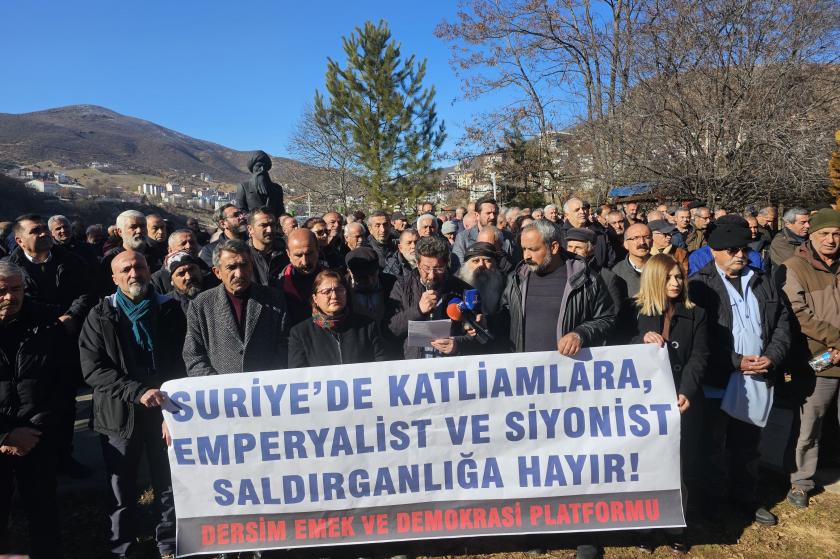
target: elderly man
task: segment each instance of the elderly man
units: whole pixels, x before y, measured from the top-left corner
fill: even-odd
[[[150,286],[150,271],[143,255],[134,251],[125,251],[115,256],[111,263],[116,292],[100,301],[88,315],[79,339],[83,376],[93,390],[93,429],[99,433],[111,494],[108,510],[110,517],[110,551],[116,556],[126,556],[137,543],[137,478],[144,453],[150,471],[156,504],[161,513],[155,535],[161,556],[175,557],[175,516],[166,446],[162,437],[163,418],[160,409],[168,397],[158,389],[164,381],[184,376],[184,364],[180,357],[180,349],[185,333],[185,320],[179,303],[167,296],[158,294]]]
[[[672,235],[676,232],[676,227],[664,219],[656,219],[658,220],[649,221],[648,226],[652,234],[652,239],[651,254],[657,254],[664,253],[672,256],[682,268],[685,275],[688,275],[689,256],[686,250],[679,247],[675,247],[671,242]]]
[[[404,213],[400,212],[393,212],[390,217],[390,221],[392,225],[393,231],[399,234],[403,232],[408,227],[408,222]]]
[[[587,220],[587,212],[584,206],[584,202],[578,198],[570,198],[563,206],[565,221],[560,227],[561,241],[561,246],[565,244],[564,238],[567,231],[573,228],[586,228],[591,230],[595,233],[594,252],[594,261],[601,267],[611,267],[616,260],[615,254],[609,241],[606,235],[600,231],[591,227]]]
[[[388,259],[396,250],[391,238],[391,225],[389,217],[383,210],[378,210],[371,213],[367,219],[368,228],[370,232],[368,243],[377,255],[380,269],[384,269]]]
[[[808,506],[808,493],[815,488],[814,478],[817,468],[822,425],[831,406],[837,406],[840,382],[840,277],[840,212],[826,208],[811,216],[809,241],[798,247],[792,257],[785,261],[780,271],[783,282],[783,288],[799,326],[799,346],[807,349],[802,357],[803,361],[818,355],[828,355],[824,363],[805,377],[807,389],[805,401],[800,407],[800,425],[795,453],[796,470],[790,476],[792,487],[786,499],[798,508]]]
[[[557,206],[554,204],[548,204],[543,210],[543,218],[549,221],[554,224],[558,224],[559,218],[559,214]]]
[[[414,229],[406,229],[400,235],[398,245],[398,249],[387,261],[383,272],[397,278],[407,275],[416,267],[416,255],[415,250],[419,235]]]
[[[512,271],[521,259],[521,252],[516,245],[514,255],[510,255],[503,250],[504,242],[504,234],[501,230],[494,227],[484,227],[478,234],[476,238],[476,242],[482,242],[491,244],[494,246],[497,253],[496,263],[499,270],[505,276]]]
[[[796,252],[796,249],[807,241],[810,228],[810,214],[806,209],[795,207],[786,210],[782,217],[784,227],[781,230],[772,240],[769,251],[771,260],[774,266],[780,266]]]
[[[498,268],[499,250],[493,243],[478,241],[468,249],[464,264],[458,271],[457,277],[473,288],[479,291],[481,305],[480,314],[487,316],[492,315],[498,312],[507,277]]]
[[[168,243],[168,254],[161,269],[152,274],[152,285],[158,293],[164,294],[169,292],[172,288],[171,279],[169,269],[169,259],[172,254],[180,252],[186,252],[195,257],[197,261],[203,278],[202,282],[205,288],[209,288],[218,284],[218,280],[213,275],[209,266],[202,260],[198,256],[200,248],[194,233],[191,229],[178,229],[169,236]]]
[[[772,240],[776,234],[777,230],[776,230],[778,214],[777,208],[773,206],[768,206],[760,209],[757,213],[756,217],[759,227],[759,232],[768,245]]]
[[[18,265],[0,260],[0,387],[0,470],[0,554],[9,553],[8,525],[15,487],[20,495],[29,529],[29,554],[34,559],[62,558],[60,539],[60,517],[56,500],[57,439],[60,435],[68,378],[63,372],[61,348],[64,336],[63,330],[49,313],[41,312],[39,304],[24,296],[24,272]]]
[[[278,242],[276,218],[268,207],[253,209],[248,216],[248,233],[249,239],[248,243],[251,250],[251,261],[253,268],[253,280],[263,286],[275,286],[279,278],[280,271],[290,262],[285,250],[284,242]]]
[[[618,262],[624,259],[627,253],[624,246],[625,217],[623,212],[619,210],[611,210],[607,215],[607,221],[606,232],[607,238],[613,251],[615,261]]]
[[[239,185],[236,194],[236,206],[246,213],[257,208],[268,206],[274,215],[280,215],[285,213],[283,188],[272,181],[268,171],[272,168],[272,160],[264,151],[258,150],[252,154],[247,164],[247,169],[252,175],[251,179]]]
[[[111,262],[116,256],[124,251],[131,251],[138,252],[146,256],[148,251],[148,244],[145,215],[135,210],[126,210],[117,216],[115,233],[122,244],[105,253],[100,266],[98,293],[101,297],[115,292],[112,277]],[[152,272],[158,271],[163,263],[156,254],[146,258],[147,264]]]
[[[688,270],[689,276],[692,276],[713,260],[713,254],[711,249],[708,244],[690,253],[688,257]],[[746,256],[748,260],[748,265],[757,270],[769,271],[769,263],[763,261],[759,253],[752,249],[750,244],[747,248]],[[729,214],[731,215],[722,216],[715,225],[715,227],[722,224],[734,224],[740,227],[749,227],[746,219],[736,214]]]
[[[170,284],[167,294],[181,304],[182,310],[186,315],[190,302],[207,287],[204,283],[204,278],[201,268],[203,261],[197,257],[187,252],[176,252],[169,255],[165,266]]]
[[[161,216],[157,214],[150,214],[146,216],[147,244],[147,249],[145,253],[148,261],[150,259],[162,262],[165,257],[168,253],[167,246],[167,240],[168,236],[167,229],[167,224]]]
[[[693,227],[683,239],[686,249],[689,253],[699,249],[707,244],[707,236],[709,232],[709,227],[712,220],[712,215],[710,209],[704,206],[700,206],[689,211],[691,212]]]
[[[559,230],[550,222],[541,220],[524,227],[521,238],[524,260],[509,277],[502,301],[502,312],[506,315],[507,327],[502,330],[509,332],[510,349],[517,352],[558,350],[564,355],[573,356],[583,347],[603,344],[614,324],[616,312],[602,279],[590,270],[582,260],[571,256],[562,248]]]
[[[343,231],[344,241],[344,248],[343,253],[345,254],[366,244],[367,238],[367,231],[361,223],[357,222],[350,222],[345,226]]]
[[[283,238],[288,238],[289,234],[295,229],[299,227],[297,220],[291,216],[286,215],[279,218],[279,222],[282,232]]]
[[[277,291],[254,282],[250,248],[243,242],[238,240],[224,240],[215,247],[213,258],[213,270],[222,284],[200,294],[190,303],[187,315],[187,332],[183,347],[183,359],[189,376],[200,376],[280,369],[286,368],[289,322],[284,299]],[[310,231],[303,229],[298,234],[312,236]],[[311,248],[317,253],[313,237]]]
[[[431,345],[423,348],[408,346],[408,330],[410,321],[418,321],[446,319],[446,307],[450,297],[458,296],[463,297],[464,290],[471,288],[452,274],[449,269],[450,251],[448,241],[436,235],[429,235],[418,240],[416,249],[418,267],[398,279],[390,294],[387,321],[388,327],[394,337],[403,342],[403,355],[405,359],[425,358],[454,355],[466,350],[475,343],[465,332],[460,322],[452,322],[450,336],[431,341]]]
[[[456,256],[458,260],[458,264],[462,263],[467,250],[477,239],[479,232],[486,227],[497,227],[497,222],[499,210],[496,200],[490,197],[486,196],[476,201],[476,210],[478,214],[478,226],[466,229],[457,235],[452,251]],[[514,245],[512,236],[508,230],[502,230],[503,239],[502,244],[502,250],[509,255],[513,254],[514,250]]]
[[[210,239],[210,235],[205,231],[201,227],[198,220],[195,218],[188,218],[186,221],[186,228],[192,231],[195,235],[199,246],[203,246],[208,243]]]
[[[432,214],[423,214],[417,218],[416,224],[416,228],[421,238],[438,234],[438,222],[436,217]]]
[[[55,243],[61,245],[84,261],[89,268],[96,268],[99,262],[97,254],[94,248],[86,242],[86,237],[83,235],[82,239],[78,239],[71,234],[71,223],[69,219],[62,215],[53,215],[47,220],[47,225]]]
[[[304,228],[293,231],[287,240],[287,255],[290,262],[280,274],[278,286],[284,294],[287,304],[289,328],[312,316],[311,298],[315,276],[325,267],[319,259],[319,252],[316,238],[310,230]]]
[[[709,354],[709,364],[703,382],[704,395],[702,456],[706,458],[703,470],[708,478],[706,492],[712,512],[716,510],[723,495],[723,480],[729,478],[729,496],[760,524],[773,526],[778,520],[759,500],[756,492],[761,432],[760,420],[735,419],[720,408],[727,390],[741,389],[740,382],[772,384],[790,347],[791,339],[788,311],[774,280],[747,266],[747,248],[751,237],[742,217],[740,222],[719,222],[709,236],[709,245],[714,259],[690,279],[689,287],[691,300],[705,311],[708,318],[710,339],[715,340],[715,349]],[[728,476],[721,469],[722,464],[727,464]],[[740,380],[742,375],[755,380]]]
[[[674,224],[677,229],[672,236],[672,244],[678,247],[688,250],[687,241],[688,237],[694,233],[694,229],[691,223],[691,210],[683,207],[679,207],[674,210],[673,216]]]
[[[595,235],[591,230],[584,228],[576,228],[568,231],[566,235],[566,250],[571,253],[583,259],[592,270],[600,275],[610,296],[614,308],[620,310],[625,302],[623,297],[619,279],[612,271],[607,268],[599,267],[594,261],[593,257],[594,249]],[[608,342],[614,341],[614,334],[608,335]]]
[[[441,229],[441,233],[444,238],[449,242],[450,246],[454,245],[458,232],[458,228],[457,224],[451,221],[446,221],[443,225]]]
[[[221,236],[216,240],[205,245],[201,250],[199,254],[200,258],[205,261],[208,267],[212,267],[212,256],[216,245],[224,239],[230,239],[247,240],[247,213],[233,204],[224,204],[218,209],[214,215],[218,227],[221,232]]]

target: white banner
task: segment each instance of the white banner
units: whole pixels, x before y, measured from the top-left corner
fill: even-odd
[[[586,349],[575,360],[548,352],[410,360],[178,379],[162,386],[175,404],[164,415],[173,440],[169,453],[178,522],[178,554],[184,554],[474,535],[662,527],[684,525],[680,499],[679,412],[666,349],[647,344]]]

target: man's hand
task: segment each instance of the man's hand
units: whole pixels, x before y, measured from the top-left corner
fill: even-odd
[[[664,346],[665,342],[664,338],[658,333],[652,331],[648,332],[644,335],[643,342],[651,344],[656,344],[660,347]]]
[[[429,314],[433,311],[437,304],[439,299],[439,296],[436,291],[432,290],[426,290],[421,296],[419,303],[419,309],[422,314]]]
[[[454,338],[450,337],[446,338],[441,338],[430,341],[432,347],[436,350],[445,355],[450,355],[454,353],[457,345]]]
[[[831,360],[832,365],[837,365],[840,361],[840,350],[839,350],[832,348],[828,348],[831,353],[830,361]]]
[[[679,410],[681,414],[685,412],[690,407],[690,403],[684,394],[679,394],[677,404]]]
[[[36,429],[28,427],[18,427],[9,432],[2,446],[0,446],[0,453],[8,455],[19,456],[25,456],[39,443],[41,435],[40,431]]]
[[[144,406],[149,408],[156,407],[161,407],[165,403],[167,398],[166,394],[158,389],[149,389],[140,397],[140,403]]]
[[[744,375],[755,375],[767,373],[772,363],[766,356],[750,355],[746,355],[742,357],[740,369]]]
[[[67,333],[71,335],[75,335],[78,331],[78,324],[75,318],[70,315],[63,315],[58,317],[59,322],[61,323]]]
[[[172,439],[166,423],[165,420],[162,423],[162,437],[165,442],[167,446],[171,446],[172,442]]]
[[[476,329],[464,322],[463,327],[466,334],[471,337],[476,337],[477,333]],[[486,328],[485,319],[482,314],[476,314],[476,323],[485,328]]]
[[[582,342],[580,337],[577,333],[571,332],[562,337],[557,343],[558,350],[562,355],[570,357],[578,353],[581,348]]]

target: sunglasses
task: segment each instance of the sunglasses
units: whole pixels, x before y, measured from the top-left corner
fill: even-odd
[[[737,255],[739,253],[743,253],[745,256],[748,250],[749,250],[748,247],[741,247],[737,248],[729,248],[725,249],[728,255],[733,256]]]

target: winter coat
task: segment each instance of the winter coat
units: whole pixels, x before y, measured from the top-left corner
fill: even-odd
[[[692,404],[698,396],[705,376],[709,358],[708,329],[705,311],[697,306],[688,308],[680,301],[675,307],[670,323],[670,331],[666,344],[677,394],[684,394]],[[651,332],[662,334],[664,315],[644,315],[636,311],[635,332],[630,343],[642,343],[646,333]]]
[[[384,342],[377,323],[369,318],[351,314],[340,328],[333,334],[315,324],[312,319],[303,321],[292,328],[289,337],[289,368],[322,366],[383,361],[387,359]]]
[[[593,244],[593,251],[592,256],[596,264],[602,268],[606,267],[611,268],[617,261],[613,247],[604,231],[595,228],[590,225],[584,227],[595,234],[595,240]],[[569,230],[573,228],[568,221],[564,221],[559,228],[561,239],[561,247],[567,247],[566,236]]]
[[[241,334],[224,286],[220,285],[202,293],[190,302],[187,317],[187,332],[183,347],[183,357],[188,376],[199,376],[282,369],[287,367],[288,320],[285,302],[281,293],[274,289],[252,284],[246,304],[244,334]]]
[[[774,266],[780,266],[793,256],[797,248],[806,242],[804,240],[796,238],[793,234],[787,227],[783,227],[776,235],[771,242],[769,251],[771,260]]]
[[[711,349],[707,374],[703,384],[719,388],[726,388],[731,372],[739,370],[743,356],[734,350],[732,307],[727,290],[717,270],[716,263],[712,261],[690,278],[689,286],[690,299],[698,306],[705,310],[709,326],[709,344]],[[771,278],[757,270],[753,270],[754,274],[750,280],[749,287],[756,298],[760,309],[763,354],[773,363],[766,377],[771,381],[776,380],[779,366],[784,360],[791,346],[790,315],[778,288]]]
[[[93,388],[93,429],[100,433],[129,440],[133,432],[136,407],[141,405],[140,398],[148,389],[157,388],[165,381],[185,376],[184,364],[181,358],[180,349],[185,333],[185,320],[179,302],[167,296],[154,293],[156,300],[152,330],[156,371],[152,374],[133,357],[135,351],[125,345],[134,343],[130,324],[117,307],[116,295],[110,295],[99,302],[90,312],[80,333],[79,344],[83,376],[87,384]]]
[[[564,259],[567,273],[566,287],[562,296],[563,300],[556,324],[545,326],[555,329],[558,340],[567,333],[574,332],[578,334],[584,347],[603,345],[615,324],[616,314],[611,295],[600,274],[595,272],[582,261],[570,255],[559,255],[554,257]],[[509,349],[518,352],[524,351],[524,317],[528,280],[530,273],[527,263],[523,262],[508,277],[508,282],[502,297],[499,317],[503,325],[495,327],[495,331],[508,332],[510,345]]]
[[[840,265],[834,272],[815,255],[809,242],[798,247],[792,257],[785,261],[779,272],[783,286],[783,291],[789,302],[793,315],[798,323],[798,343],[807,344],[808,350],[804,360],[808,359],[813,355],[824,352],[830,348],[840,348]],[[840,378],[840,366],[835,365],[816,374],[825,377]]]

